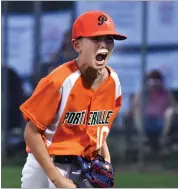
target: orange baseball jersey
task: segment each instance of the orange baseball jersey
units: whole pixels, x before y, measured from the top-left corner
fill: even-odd
[[[109,78],[104,82],[100,88],[95,91],[86,87],[80,71],[77,66],[75,59],[62,65],[57,68],[47,76],[40,81],[31,97],[19,107],[26,121],[31,120],[37,127],[43,131],[43,135],[42,136],[45,142],[50,155],[78,155],[92,158],[101,147],[111,128],[112,123],[118,112],[121,106],[121,88],[118,76],[110,67],[107,67],[110,72]],[[27,152],[31,151],[27,146]]]

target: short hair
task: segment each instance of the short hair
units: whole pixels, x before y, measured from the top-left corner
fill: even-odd
[[[150,71],[147,75],[147,79],[158,79],[162,81],[163,81],[164,78],[163,77],[162,73],[158,70],[155,69],[155,70]]]

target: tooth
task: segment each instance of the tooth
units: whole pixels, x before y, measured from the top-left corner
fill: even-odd
[[[100,54],[104,53],[107,54],[108,52],[108,50],[104,49],[100,49],[97,53],[97,54],[102,53]]]

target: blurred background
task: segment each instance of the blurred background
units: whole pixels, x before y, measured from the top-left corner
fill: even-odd
[[[117,170],[116,179],[116,187],[178,187],[177,175],[178,171],[178,65],[178,2],[172,1],[142,2],[136,1],[126,2],[122,1],[118,2],[106,1],[101,2],[93,1],[80,1],[76,2],[72,1],[1,1],[1,7],[2,11],[1,18],[1,45],[2,49],[1,54],[1,114],[2,120],[1,129],[2,187],[20,187],[21,170],[26,159],[25,146],[23,135],[25,123],[19,110],[19,105],[25,101],[32,93],[40,79],[45,76],[58,66],[67,61],[78,57],[71,45],[71,30],[72,24],[76,17],[82,13],[89,10],[101,10],[109,14],[113,19],[115,23],[117,31],[122,33],[128,36],[128,40],[115,43],[115,49],[110,59],[108,64],[118,73],[122,87],[123,101],[123,105],[121,110],[114,123],[108,139],[112,161]]]

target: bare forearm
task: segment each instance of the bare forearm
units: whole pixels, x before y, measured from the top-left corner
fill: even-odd
[[[101,148],[101,152],[100,150],[101,156],[103,156],[106,161],[111,162],[110,153],[108,147],[106,140]]]
[[[34,156],[40,165],[52,182],[55,182],[55,179],[60,176],[62,177],[62,175],[60,173],[56,168],[54,164],[50,158],[47,151],[46,147],[43,141],[40,133],[36,131],[36,132],[34,131],[36,126],[29,125],[34,123],[29,122],[26,127],[24,136],[27,144],[31,150]]]
[[[30,148],[34,156],[40,165],[41,167],[49,178],[57,188],[76,188],[76,186],[73,182],[73,181],[69,179],[64,177],[57,169],[51,159],[49,155],[46,147],[42,139],[41,134],[39,130],[32,122],[28,122],[25,131],[24,136],[27,144]]]

